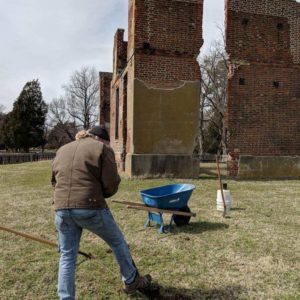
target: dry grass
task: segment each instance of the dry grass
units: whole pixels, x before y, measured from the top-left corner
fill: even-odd
[[[300,279],[299,235],[300,213],[299,195],[300,181],[229,181],[228,185],[234,201],[230,218],[225,219],[215,210],[215,202],[217,185],[213,165],[208,165],[201,170],[205,177],[190,181],[198,187],[194,192],[189,203],[191,210],[198,213],[189,226],[175,229],[173,233],[158,235],[156,228],[143,229],[146,213],[126,209],[121,205],[112,203],[110,206],[117,221],[124,232],[137,265],[142,273],[149,272],[162,287],[162,299],[300,299],[299,285]],[[18,230],[28,232],[52,240],[56,239],[53,221],[53,212],[51,207],[50,162],[39,162],[16,165],[0,166],[0,185],[1,189],[0,210],[1,224]],[[56,299],[56,283],[58,255],[53,249],[4,232],[0,232],[0,299]],[[77,299],[127,299],[117,291],[121,288],[120,276],[112,255],[107,253],[107,246],[101,241],[91,234],[85,232],[81,245],[81,251],[91,252],[96,256],[96,260],[86,261],[80,257],[77,272]],[[139,202],[139,190],[146,188],[181,181],[164,179],[148,180],[127,180],[123,179],[119,193],[113,198]]]

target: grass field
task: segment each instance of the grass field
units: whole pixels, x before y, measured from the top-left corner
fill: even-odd
[[[190,209],[197,214],[189,226],[174,229],[172,234],[158,234],[156,228],[143,228],[147,213],[127,209],[119,204],[111,203],[110,207],[128,242],[133,256],[141,272],[149,272],[162,287],[161,299],[267,299],[290,300],[300,299],[300,241],[299,237],[300,219],[300,181],[227,181],[233,200],[233,207],[230,218],[224,218],[216,211],[215,204],[217,181],[214,176],[214,165],[205,165],[200,180],[170,180],[166,179],[144,180],[123,180],[115,199],[131,201],[139,201],[139,191],[142,189],[175,182],[191,182],[197,186],[189,202]],[[56,235],[53,220],[54,213],[51,207],[52,189],[49,184],[50,174],[50,162],[38,162],[15,165],[0,166],[0,186],[1,190],[0,207],[0,225],[9,227],[55,241]],[[54,249],[35,242],[0,231],[0,300],[27,299],[56,299],[56,281],[58,265],[58,255]],[[84,233],[80,250],[94,254],[97,259],[88,261],[79,256],[77,271],[77,299],[127,299],[120,291],[122,286],[117,266],[105,243],[89,233]]]

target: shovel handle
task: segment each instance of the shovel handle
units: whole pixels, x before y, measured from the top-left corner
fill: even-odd
[[[219,163],[219,159],[217,154],[216,159],[216,160],[218,175],[219,182],[221,193],[224,209],[223,216],[224,218],[226,215],[226,205],[224,197],[223,188],[221,177]]]
[[[53,247],[57,247],[57,244],[54,242],[37,237],[26,233],[20,232],[10,228],[4,227],[0,225],[0,230],[15,234],[16,235],[21,236],[25,238],[39,242]],[[92,254],[88,254],[81,251],[78,251],[79,254],[89,259],[93,259],[94,258]]]
[[[171,214],[184,216],[191,217],[195,217],[196,215],[195,213],[191,213],[178,211],[173,210],[161,209],[152,207],[142,206],[138,206],[128,205],[127,208],[139,210],[142,210],[150,212],[165,213]]]

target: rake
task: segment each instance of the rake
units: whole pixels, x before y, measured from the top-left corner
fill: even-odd
[[[13,229],[1,226],[0,225],[0,230],[15,234],[16,235],[21,236],[25,238],[39,242],[47,245],[50,246],[57,248],[58,246],[56,243],[48,240],[43,239],[39,237],[34,236],[29,234],[17,231]],[[92,259],[94,258],[92,254],[90,253],[88,254],[81,251],[78,251],[78,255],[79,254],[87,258],[88,259]]]

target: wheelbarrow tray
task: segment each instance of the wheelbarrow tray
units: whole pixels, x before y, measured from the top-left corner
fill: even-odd
[[[153,207],[161,209],[169,209],[178,210],[187,206],[188,201],[192,193],[195,188],[195,186],[191,184],[170,184],[172,185],[167,185],[153,188],[144,190],[140,192],[142,200],[146,206]]]

